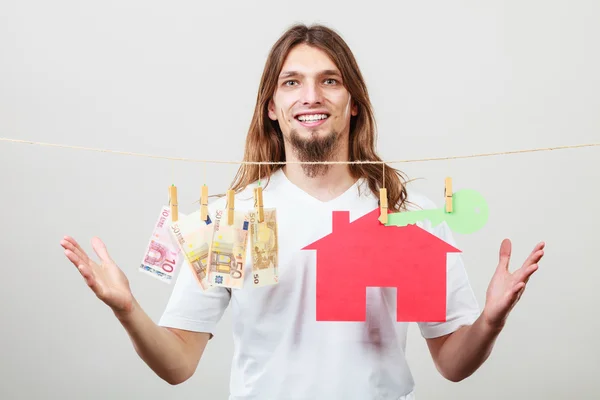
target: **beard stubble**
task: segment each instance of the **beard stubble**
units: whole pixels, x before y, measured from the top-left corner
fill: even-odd
[[[304,138],[299,135],[296,129],[292,129],[290,133],[290,143],[299,160],[303,162],[319,162],[331,160],[336,150],[339,143],[339,133],[332,131],[321,137],[314,131],[311,131],[311,138]],[[324,175],[330,168],[330,164],[301,164],[303,170],[306,176],[312,178],[320,175]]]

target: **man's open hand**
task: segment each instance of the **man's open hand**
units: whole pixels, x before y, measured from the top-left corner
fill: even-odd
[[[486,303],[483,312],[484,320],[491,326],[495,328],[499,328],[503,327],[510,312],[519,300],[531,275],[538,269],[538,264],[544,254],[545,243],[541,242],[536,245],[521,267],[512,273],[509,270],[509,264],[511,256],[511,243],[509,239],[505,239],[501,244],[499,255],[499,263],[490,283],[486,293]]]

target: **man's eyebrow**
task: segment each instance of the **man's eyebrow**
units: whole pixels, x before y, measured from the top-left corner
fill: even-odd
[[[300,75],[299,72],[295,71],[285,71],[280,74],[279,78],[285,78],[293,76],[297,76]]]
[[[292,71],[285,71],[280,74],[279,79],[281,79],[298,76],[302,76],[302,74],[297,71],[296,71],[290,70]],[[324,70],[319,72],[319,75],[334,75],[340,77],[341,77],[340,71],[329,69],[328,70]]]
[[[335,75],[339,77],[341,77],[341,73],[339,71],[335,70],[328,69],[330,70],[325,70],[321,72],[321,75]]]

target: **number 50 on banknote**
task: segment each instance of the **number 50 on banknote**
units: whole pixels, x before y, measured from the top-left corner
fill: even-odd
[[[277,284],[279,279],[278,264],[278,237],[276,209],[272,208],[264,209],[264,221],[259,223],[257,214],[255,210],[249,211],[250,229],[250,243],[252,258],[252,279],[254,286],[261,286]]]

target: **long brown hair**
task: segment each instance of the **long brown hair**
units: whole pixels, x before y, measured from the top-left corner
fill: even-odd
[[[303,24],[298,24],[289,28],[274,44],[268,56],[261,79],[254,112],[247,136],[243,161],[256,162],[285,162],[285,154],[283,138],[278,122],[268,118],[268,104],[276,89],[279,74],[289,51],[296,45],[304,43],[322,50],[330,57],[340,70],[344,84],[358,107],[358,114],[351,117],[349,137],[349,153],[350,161],[382,161],[375,149],[376,124],[366,84],[351,50],[342,38],[333,30],[322,25],[307,26]],[[368,181],[369,189],[379,198],[379,188],[383,187],[385,170],[385,186],[387,190],[389,211],[396,212],[406,208],[407,194],[403,173],[387,165],[380,163],[366,164],[349,164],[350,173],[355,179],[363,177]],[[261,180],[267,178],[284,164],[241,164],[230,188],[237,193],[256,181],[260,175]]]

